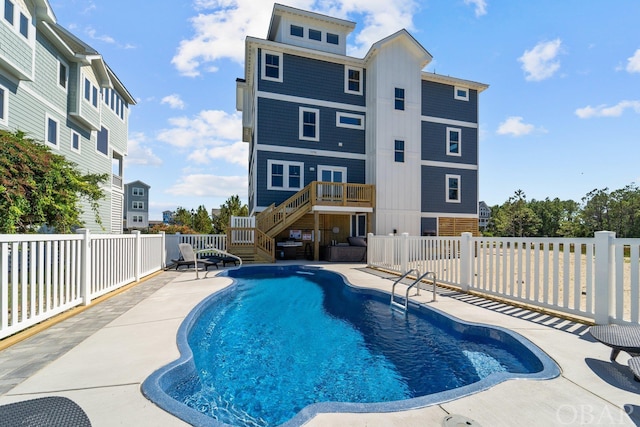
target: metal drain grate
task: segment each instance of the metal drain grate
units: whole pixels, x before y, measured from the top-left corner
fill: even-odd
[[[444,427],[481,427],[480,424],[473,420],[460,415],[455,414],[453,415],[448,415],[444,417],[442,425]]]

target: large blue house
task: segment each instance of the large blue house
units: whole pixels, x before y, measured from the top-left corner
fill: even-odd
[[[245,47],[245,77],[237,80],[237,107],[243,115],[243,141],[249,142],[249,208],[263,231],[278,240],[299,236],[296,231],[319,232],[320,238],[312,240],[322,245],[345,241],[348,236],[395,233],[453,235],[465,231],[478,232],[478,96],[488,85],[423,71],[433,58],[406,30],[401,30],[375,43],[363,59],[346,55],[346,39],[356,26],[353,22],[277,4],[275,4],[266,40],[247,36]],[[301,207],[302,213],[287,223],[279,221]]]

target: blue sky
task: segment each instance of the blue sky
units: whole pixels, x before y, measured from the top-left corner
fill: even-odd
[[[405,27],[435,58],[425,70],[491,85],[480,96],[480,199],[491,205],[504,203],[519,188],[531,199],[558,198],[579,201],[593,188],[617,189],[640,180],[640,26],[640,3],[636,0],[538,0],[534,1],[462,0],[413,1],[409,0],[294,0],[281,3],[354,21],[358,24],[348,40],[350,56],[363,57],[372,43]],[[150,185],[150,219],[161,219],[161,211],[181,206],[190,209],[202,205],[215,209],[235,193],[247,202],[247,144],[241,142],[240,114],[235,111],[235,79],[243,76],[244,40],[247,35],[265,39],[274,2],[259,0],[179,0],[129,1],[119,0],[49,0],[59,23],[100,52],[138,102],[131,109],[129,128],[129,154],[125,161],[125,182],[141,180]]]

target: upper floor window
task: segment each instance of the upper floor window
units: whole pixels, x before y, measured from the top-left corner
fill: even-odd
[[[92,89],[92,105],[97,108],[98,102],[98,92],[97,87],[93,86]]]
[[[394,158],[395,162],[399,162],[403,163],[404,162],[405,154],[405,142],[402,140],[395,140],[394,145]]]
[[[29,20],[27,16],[22,13],[20,13],[19,31],[21,35],[28,39],[29,35]]]
[[[345,92],[348,93],[360,95],[362,94],[362,70],[358,68],[345,67]]]
[[[322,39],[322,35],[321,31],[313,29],[309,29],[309,39],[319,41],[323,40]]]
[[[299,112],[299,139],[304,140],[319,141],[319,110],[305,107],[300,107]]]
[[[405,108],[405,90],[402,88],[395,88],[395,109],[398,110],[404,110]]]
[[[97,151],[105,155],[108,155],[109,141],[109,131],[105,127],[101,127],[101,130],[97,132],[97,140],[96,138],[97,143],[96,147]]]
[[[91,97],[91,82],[88,80],[90,79],[85,78],[84,87],[84,98],[88,101],[90,101]]]
[[[303,170],[304,164],[300,162],[291,162],[272,160],[267,161],[268,174],[267,189],[272,190],[300,190],[303,186],[304,179],[303,174]]]
[[[340,112],[336,112],[336,126],[339,127],[349,128],[356,129],[364,129],[364,116],[355,114]]]
[[[447,127],[447,155],[456,156],[461,156],[461,130],[456,128],[451,128]]]
[[[466,88],[458,87],[454,87],[454,99],[459,100],[468,101],[469,99],[469,90]]]
[[[80,137],[78,133],[74,132],[72,132],[71,135],[71,149],[74,151],[79,152],[80,150]]]
[[[58,149],[59,133],[59,126],[56,120],[52,118],[47,116],[46,119],[46,142],[49,144],[54,146]]]
[[[144,208],[144,202],[140,201],[132,201],[132,209],[141,210],[145,209]]]
[[[338,45],[339,43],[339,37],[337,34],[327,33],[326,35],[326,39],[327,43],[332,44]]]
[[[460,203],[461,200],[460,195],[460,175],[451,175],[447,174],[445,177],[446,187],[445,192],[446,190],[446,202],[453,203]]]
[[[283,81],[282,76],[282,53],[275,53],[269,52],[262,50],[262,66],[261,75],[262,79],[267,80],[281,82]]]
[[[143,216],[141,215],[132,215],[132,221],[135,223],[142,223],[143,221]]]
[[[133,187],[132,190],[132,195],[137,196],[144,196],[144,188],[137,187]]]
[[[303,37],[304,35],[304,28],[296,25],[291,25],[290,28],[290,34],[293,36],[299,37]]]
[[[67,88],[68,74],[68,69],[66,65],[59,61],[58,62],[58,82],[61,87],[65,89]]]
[[[5,7],[4,8],[4,19],[12,25],[14,24],[14,3],[10,0],[5,0],[4,3]]]
[[[2,124],[7,125],[8,121],[8,94],[5,88],[1,87],[0,88],[0,124]]]

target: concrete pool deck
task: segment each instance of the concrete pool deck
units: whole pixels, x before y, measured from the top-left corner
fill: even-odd
[[[186,424],[156,406],[141,394],[140,385],[153,371],[178,358],[176,332],[183,319],[195,305],[211,293],[228,285],[232,281],[211,271],[206,279],[195,280],[195,273],[167,271],[57,324],[0,352],[0,405],[45,396],[62,396],[70,398],[83,408],[94,426],[182,426]],[[628,356],[621,353],[616,364],[609,361],[609,348],[593,340],[587,332],[587,326],[472,296],[441,289],[436,303],[431,303],[431,293],[423,290],[417,299],[464,320],[501,326],[520,333],[544,350],[558,363],[563,373],[553,380],[510,380],[470,396],[424,408],[395,413],[373,414],[319,414],[308,422],[305,426],[440,426],[445,416],[455,413],[470,418],[485,427],[502,426],[567,425],[640,426],[640,382],[635,382],[627,364]],[[392,282],[385,273],[372,274],[361,264],[338,264],[318,263],[317,265],[342,274],[354,285],[390,291]]]

